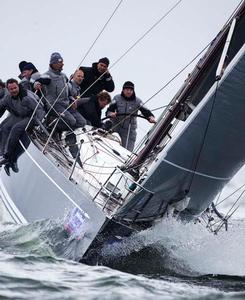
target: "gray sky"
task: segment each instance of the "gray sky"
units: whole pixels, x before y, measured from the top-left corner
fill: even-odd
[[[45,0],[39,1],[27,0],[17,1],[19,0],[5,1],[1,0],[1,21],[0,78],[5,80],[11,77],[15,78],[19,75],[18,64],[22,59],[33,62],[41,73],[47,70],[51,52],[60,52],[64,59],[64,72],[69,76],[78,66],[100,31],[120,1],[116,0],[91,0],[87,1],[81,0]],[[240,0],[184,0],[155,28],[118,63],[110,70],[117,87],[112,95],[120,93],[122,85],[127,80],[134,81],[136,88],[136,93],[144,102],[148,99],[167,82],[214,38],[238,4]],[[112,65],[139,38],[177,2],[177,0],[124,0],[101,36],[92,49],[83,63],[84,66],[89,66],[100,58],[106,56],[110,59]],[[181,85],[193,66],[187,70],[166,89],[150,101],[147,105],[152,109],[168,103]],[[144,120],[140,122],[138,135],[140,138],[151,125]],[[156,111],[156,117],[161,111]]]

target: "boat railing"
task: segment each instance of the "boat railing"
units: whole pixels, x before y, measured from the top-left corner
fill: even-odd
[[[102,206],[102,210],[105,211],[108,217],[112,217],[119,207],[120,207],[128,201],[130,197],[136,194],[143,189],[147,193],[153,195],[154,193],[144,187],[138,182],[133,179],[129,174],[125,173],[117,166],[111,174],[100,188],[94,197],[93,200],[96,204]]]

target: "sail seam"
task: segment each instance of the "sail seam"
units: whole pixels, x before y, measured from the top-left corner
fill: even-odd
[[[168,164],[169,164],[175,167],[188,172],[201,176],[206,177],[212,179],[218,180],[222,180],[226,181],[231,179],[232,177],[225,178],[221,177],[211,176],[213,175],[208,175],[204,173],[199,172],[186,168],[180,166],[165,159],[161,159]]]

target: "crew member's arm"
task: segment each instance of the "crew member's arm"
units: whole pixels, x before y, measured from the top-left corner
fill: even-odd
[[[154,116],[150,110],[143,105],[142,105],[139,110],[140,110],[144,117],[148,119],[147,120],[151,123],[156,123],[155,117]]]
[[[106,116],[113,118],[115,118],[117,115],[117,104],[115,100],[113,99],[106,112]]]
[[[102,79],[103,77],[104,89],[108,92],[113,92],[115,88],[115,85],[112,77],[110,73],[108,71],[103,75]]]
[[[41,75],[40,78],[39,78],[35,81],[33,85],[35,90],[41,90],[43,84],[44,85],[49,85],[51,81],[51,78],[47,75]]]

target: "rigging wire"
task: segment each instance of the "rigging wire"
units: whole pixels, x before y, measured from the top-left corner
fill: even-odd
[[[181,0],[180,0],[168,11],[149,29],[126,51],[115,63],[111,66],[111,68],[117,63],[134,47],[151,31],[171,12],[173,10],[183,1]],[[120,6],[123,1],[124,0],[121,0],[116,7],[107,21],[90,47],[83,58],[79,65],[80,66],[91,50],[105,29],[116,12]],[[177,73],[175,77],[174,77],[163,87],[156,93],[146,101],[144,102],[146,103],[149,101],[159,93],[187,67],[188,65],[192,63],[191,61],[187,66],[178,73]],[[207,46],[201,51],[203,52],[208,46]],[[238,8],[242,1],[240,3],[235,10]],[[234,11],[230,18],[231,18],[235,11]],[[62,90],[60,94],[63,92],[63,90]],[[65,110],[66,111],[70,106]],[[58,99],[60,95],[57,97]],[[195,59],[194,57],[193,61]],[[57,101],[56,99],[55,103]],[[104,75],[103,73],[102,76]],[[100,79],[99,77],[98,80]]]
[[[245,190],[243,190],[236,200],[234,202],[228,211],[225,216],[223,216],[221,220],[217,221],[211,225],[213,226],[217,224],[219,224],[216,229],[215,232],[216,233],[220,230],[224,223],[228,224],[227,223],[228,219],[236,212],[239,207],[239,205],[235,208],[234,207],[241,198],[242,196],[245,192]],[[220,201],[218,202],[217,202],[220,197],[221,192],[220,191],[219,196],[216,202],[216,204],[214,204],[215,208],[230,197],[240,190],[242,188],[245,186],[245,184],[244,184],[241,186],[226,197]],[[233,207],[234,209],[232,212]]]
[[[148,34],[166,17],[183,1],[181,0],[180,0],[174,4],[160,19],[156,22],[139,38],[128,49],[114,62],[108,70],[112,69],[116,64],[134,48],[144,37]],[[194,61],[211,43],[211,41],[192,61],[181,70],[167,83],[158,91],[156,93],[143,103],[144,105],[148,102],[164,89],[167,86]],[[89,54],[89,52],[104,30],[108,24],[111,19],[114,15],[121,4],[123,0],[121,0],[114,10],[112,14],[95,40],[95,41],[88,51]],[[93,82],[93,84],[86,89],[80,96],[79,94],[80,97],[96,83],[106,72],[104,72],[97,80]],[[232,17],[239,6],[241,4],[239,4],[234,11],[230,18]],[[87,52],[85,56],[79,65],[79,67],[87,55]],[[67,108],[68,110],[72,104]],[[63,91],[62,89],[61,94]]]
[[[179,0],[157,21],[141,36],[120,56],[114,63],[112,63],[111,67],[108,68],[108,70],[110,70],[123,58],[146,36],[162,21],[183,1],[184,0]],[[95,81],[84,91],[78,96],[80,97],[92,87],[96,82],[102,78],[107,71],[105,71],[105,72],[101,74],[102,75],[98,77],[96,81]]]
[[[211,44],[213,42],[210,42],[199,52],[198,53],[190,62],[181,69],[166,83],[155,93],[149,98],[143,103],[145,104],[155,97],[157,95],[163,90],[174,80],[188,67],[205,51]],[[167,107],[170,103],[167,105],[166,105]]]
[[[79,64],[77,68],[79,68],[82,63],[89,53],[99,38],[105,29],[116,12],[123,1],[124,0],[121,0],[116,7],[111,15],[107,21],[104,25],[102,29],[99,33],[95,40],[90,47],[86,53],[82,60]],[[68,81],[63,88],[60,93],[57,97],[54,102],[49,109],[48,112],[45,117],[46,117],[49,112],[51,111],[61,95],[66,88],[68,83]],[[62,112],[64,113],[74,104],[72,103]],[[54,127],[54,128],[57,126],[59,119],[62,119],[61,114],[58,118],[58,120]],[[101,78],[100,76],[97,80]],[[102,77],[104,74],[103,72]],[[85,90],[84,93],[86,92]]]
[[[144,102],[143,101],[143,105],[144,105],[152,99],[163,90],[173,81],[188,67],[204,52],[207,48],[211,45],[212,41],[204,47],[194,58],[177,73],[161,88],[154,94],[148,99]],[[146,139],[148,139],[148,137],[146,136],[138,143],[137,148],[138,149],[143,145]],[[123,119],[113,127],[110,129],[112,130],[116,128],[119,124],[125,120],[125,119],[130,117],[130,115],[129,115]],[[171,106],[172,105],[171,101],[170,103],[166,105],[161,107],[162,108],[167,108]],[[134,111],[130,114],[135,114],[136,111]],[[155,109],[156,110],[161,108],[159,108]],[[154,110],[150,110],[153,111],[155,111]],[[130,158],[129,159],[130,161]]]
[[[237,192],[242,188],[245,186],[245,184],[242,185],[230,194],[223,199],[216,203],[215,206],[218,206],[219,205],[229,198]]]
[[[229,214],[232,210],[233,208],[238,202],[241,198],[244,193],[245,193],[245,189],[244,192],[243,190],[237,199],[232,205],[226,214],[224,218],[228,218],[232,215],[229,216]],[[232,213],[233,214],[235,212],[234,210]],[[234,209],[236,210],[238,208]]]
[[[144,106],[147,103],[157,95],[163,90],[174,80],[190,65],[194,62],[196,58],[197,58],[211,45],[212,41],[208,43],[195,57],[184,67],[173,77],[161,88],[154,94],[144,102],[143,103]],[[225,25],[227,25],[230,21],[234,15],[241,4],[244,0],[242,0],[235,9],[228,20]],[[144,142],[144,137],[140,143],[139,141],[138,149]],[[167,106],[166,107],[170,106],[171,105],[171,101]],[[133,114],[137,111],[135,111],[131,113]],[[123,120],[121,120],[120,124]],[[179,4],[178,2],[177,4]],[[113,128],[112,129],[113,131]]]
[[[95,44],[104,31],[107,26],[116,12],[120,6],[122,4],[123,0],[121,0],[117,5],[116,7],[106,22],[97,36],[94,41],[89,48],[82,59],[77,68],[79,68],[80,67],[87,56],[92,49]]]
[[[233,11],[225,24],[224,27],[229,23],[234,16],[237,11],[241,5],[244,1],[245,0],[241,0],[234,10]]]
[[[200,51],[195,55],[193,59],[191,59],[191,61],[181,69],[166,83],[155,93],[149,98],[145,101],[143,102],[143,106],[144,105],[154,98],[157,95],[162,91],[173,81],[185,70],[207,49],[210,46],[211,42],[210,42]],[[131,117],[133,115],[139,110],[137,109],[130,114],[129,114],[119,122],[111,128],[111,130],[115,129],[118,125],[125,121],[126,119]],[[171,105],[170,103],[164,106],[162,108],[167,107]]]
[[[144,102],[143,103],[144,106],[147,103],[157,95],[163,90],[176,78],[190,65],[194,62],[196,58],[197,58],[211,45],[212,41],[207,45],[183,68],[173,77],[162,87],[154,94]],[[230,20],[233,16],[242,2],[244,1],[242,0],[239,4],[235,9],[231,15],[229,19],[226,23],[226,25],[228,24]],[[130,117],[130,115],[126,117],[123,119],[113,127],[112,127],[111,131],[112,130],[126,119]],[[140,148],[144,142],[145,138],[143,138],[139,143],[137,147],[138,148]],[[171,105],[171,101],[167,106],[166,107],[170,106]],[[132,114],[133,114],[137,111],[133,111]]]
[[[223,217],[224,218],[218,221],[211,225],[213,225],[213,226],[217,224],[218,224],[216,229],[214,231],[215,234],[217,234],[219,230],[223,227],[224,223],[227,227],[228,221],[237,210],[239,207],[238,205],[229,216],[228,213]],[[230,208],[229,212],[231,210]],[[233,209],[233,206],[232,207]]]
[[[146,36],[159,24],[182,2],[182,0],[179,0],[156,22],[139,38],[118,58],[112,65],[110,69],[114,66],[125,56],[143,39]]]
[[[179,0],[156,22],[139,38],[134,42],[132,46],[127,49],[111,66],[108,70],[112,69],[116,64],[134,48],[144,37],[148,34],[164,19],[184,0]],[[89,90],[96,82],[102,78],[107,71],[106,71],[100,75],[88,88],[79,95],[79,98],[81,98],[83,94]],[[49,110],[50,111],[53,107],[66,87],[67,84],[66,84]],[[108,22],[108,24],[110,20],[115,13],[119,6],[120,6],[121,2],[120,2],[109,19]],[[71,106],[72,108],[73,103],[71,103],[63,112],[63,113],[67,111]],[[54,129],[57,125],[57,122],[54,127]],[[106,27],[107,23],[103,26]]]

